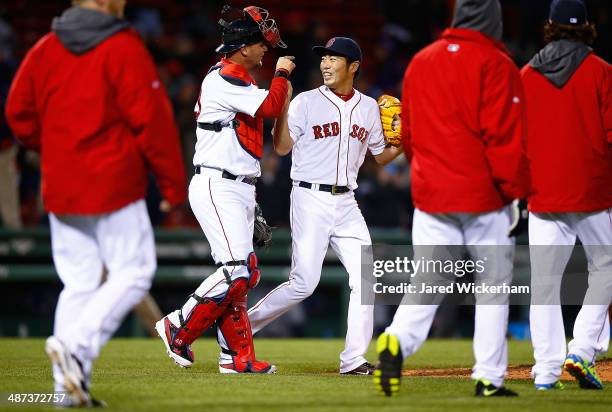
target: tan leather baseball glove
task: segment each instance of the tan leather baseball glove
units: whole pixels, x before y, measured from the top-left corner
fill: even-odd
[[[387,144],[395,146],[401,146],[401,123],[400,119],[402,107],[401,102],[398,98],[388,95],[381,95],[377,101],[379,108],[384,137]]]

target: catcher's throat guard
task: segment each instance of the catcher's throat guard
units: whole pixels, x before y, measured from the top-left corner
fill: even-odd
[[[263,41],[273,48],[279,47],[286,48],[286,44],[281,40],[279,30],[276,21],[270,17],[269,12],[265,9],[255,6],[248,6],[240,11],[241,17],[231,21],[227,21],[223,17],[218,21],[222,28],[222,39],[223,43],[216,49],[216,53],[225,54],[230,53],[248,45]],[[230,6],[225,5],[222,10],[222,16],[229,13],[235,9]]]
[[[279,31],[275,20],[269,17],[269,12],[265,9],[254,6],[249,6],[244,9],[244,12],[250,16],[257,24],[266,42],[270,44],[274,48],[278,47],[285,48],[288,46],[281,40]]]
[[[261,277],[261,273],[258,267],[258,259],[255,252],[250,252],[247,258],[247,268],[249,275],[248,281],[247,285],[249,289],[253,289],[257,286],[259,282]]]

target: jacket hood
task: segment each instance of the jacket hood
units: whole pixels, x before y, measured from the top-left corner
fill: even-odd
[[[557,87],[560,88],[566,84],[584,60],[592,51],[590,47],[583,43],[566,40],[558,40],[549,43],[533,57],[529,64],[533,69],[539,72],[543,75]]]
[[[65,10],[61,16],[53,19],[52,25],[52,29],[57,35],[62,43],[67,49],[76,54],[82,54],[92,49],[109,37],[118,32],[129,27],[129,23],[125,20],[97,11],[76,6]]]
[[[478,31],[498,41],[501,41],[503,29],[501,6],[498,0],[457,0],[455,6],[454,14],[451,27],[469,29]]]

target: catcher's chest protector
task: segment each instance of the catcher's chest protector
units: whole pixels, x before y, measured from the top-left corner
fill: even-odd
[[[241,147],[252,156],[259,160],[261,159],[263,151],[263,119],[252,117],[244,113],[237,113],[235,119],[239,121],[239,125],[235,132]],[[252,84],[257,85],[256,81],[249,74],[244,67],[236,64],[229,64],[221,63],[216,67],[219,67],[219,74],[227,81],[235,85],[247,86]]]
[[[252,156],[259,160],[261,160],[263,148],[263,118],[255,118],[243,113],[237,113],[236,118],[239,122],[239,126],[236,130],[237,137],[242,148]]]

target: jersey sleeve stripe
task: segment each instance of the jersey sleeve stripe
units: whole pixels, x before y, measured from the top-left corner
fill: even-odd
[[[220,73],[220,75],[223,79],[232,84],[238,86],[247,86],[250,84],[239,78],[235,77],[225,74]]]

